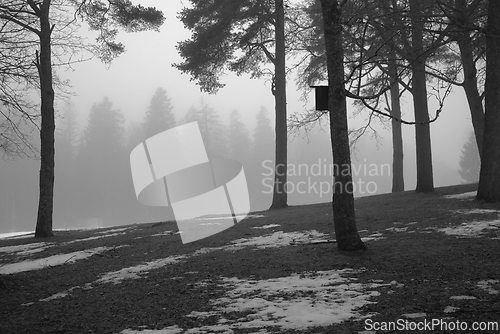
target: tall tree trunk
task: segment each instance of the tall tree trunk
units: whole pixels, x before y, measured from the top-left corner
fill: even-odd
[[[480,158],[482,155],[484,128],[484,113],[481,96],[480,96],[477,85],[477,72],[473,58],[472,45],[472,40],[470,37],[469,32],[462,32],[457,41],[459,46],[464,76],[463,86],[468,102],[477,145]]]
[[[271,209],[274,209],[287,207],[287,195],[286,191],[287,173],[287,150],[286,97],[286,78],[284,20],[284,11],[283,0],[275,0],[276,19],[275,30],[276,47],[275,56],[275,75],[274,79],[275,85],[273,93],[275,97],[275,112],[276,116],[275,131],[276,138],[275,161],[275,179]]]
[[[41,128],[40,132],[41,146],[40,152],[41,158],[40,163],[39,188],[40,192],[37,221],[35,233],[35,237],[48,237],[53,235],[52,228],[53,201],[55,157],[54,138],[55,125],[54,114],[54,94],[52,78],[51,49],[51,39],[52,27],[50,26],[49,13],[51,0],[44,0],[39,7],[40,31],[39,35],[40,41],[40,52],[37,56],[37,65],[40,79],[41,95]]]
[[[341,7],[337,0],[321,0],[323,18],[327,60],[329,91],[329,110],[331,138],[334,167],[334,184],[333,188],[334,192],[332,204],[333,208],[334,226],[338,248],[342,250],[358,250],[366,248],[358,233],[356,226],[350,153],[348,131],[346,99],[344,81],[344,59],[342,38]]]
[[[410,7],[412,42],[412,89],[415,119],[416,151],[417,179],[416,192],[430,192],[434,191],[430,129],[428,109],[427,92],[426,88],[425,59],[423,43],[423,34],[424,24],[422,18],[422,11],[421,0],[410,0]]]
[[[479,184],[477,198],[489,202],[500,202],[500,107],[500,5],[500,1],[488,1],[488,21],[486,31],[486,71],[485,94],[485,119],[484,130],[483,153],[481,160],[481,166]]]
[[[401,119],[400,93],[396,65],[396,56],[394,51],[391,51],[389,63],[389,68],[391,103],[391,114],[394,118],[392,120],[392,131],[393,153],[393,164],[392,193],[404,191],[404,177],[403,156],[404,158],[403,150],[402,127],[402,123],[395,119]]]
[[[484,112],[481,97],[478,90],[477,81],[477,72],[473,54],[472,39],[469,31],[465,30],[456,34],[456,40],[459,47],[461,60],[464,76],[463,86],[468,102],[470,110],[473,127],[480,158],[482,155],[482,150],[484,131]],[[457,12],[461,14],[458,20],[465,22],[469,21],[467,10],[467,5],[466,0],[457,0],[456,4]]]

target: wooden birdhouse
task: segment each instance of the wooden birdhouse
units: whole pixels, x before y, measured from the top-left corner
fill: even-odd
[[[310,87],[315,89],[315,109],[318,110],[328,110],[329,95],[329,91],[328,86],[310,86]]]

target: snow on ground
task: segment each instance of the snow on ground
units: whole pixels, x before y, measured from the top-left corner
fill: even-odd
[[[401,316],[412,319],[417,318],[422,318],[427,316],[427,314],[425,313],[412,313],[408,314],[404,314]]]
[[[112,248],[110,247],[99,247],[91,249],[83,251],[79,251],[70,253],[53,255],[49,257],[32,260],[27,260],[15,263],[5,264],[0,267],[0,274],[9,274],[26,271],[42,269],[48,267],[56,266],[69,263],[72,263],[78,260],[84,259],[89,257],[103,252]]]
[[[474,192],[468,192],[459,194],[445,195],[444,198],[453,199],[470,199],[475,197],[477,193],[477,191],[472,191]]]
[[[121,270],[106,273],[101,276],[95,283],[112,283],[117,284],[121,282],[126,279],[136,279],[152,270],[158,269],[168,265],[176,263],[183,259],[188,257],[184,255],[179,255],[177,256],[172,256],[165,258],[155,260],[130,267],[119,269]]]
[[[252,229],[268,229],[278,227],[282,225],[276,224],[270,224],[268,225],[259,226],[255,227],[252,227]]]
[[[487,221],[477,221],[465,222],[458,226],[436,229],[438,231],[443,232],[448,235],[453,235],[465,237],[476,237],[487,231],[484,230],[498,230],[500,227],[500,219],[495,220]]]
[[[224,249],[232,251],[241,249],[245,247],[256,247],[257,249],[276,248],[298,243],[304,243],[318,239],[325,240],[329,238],[328,234],[321,233],[315,230],[309,230],[311,231],[289,232],[278,231],[271,234],[255,237],[238,239],[231,241],[231,245],[225,246]]]
[[[472,300],[477,299],[477,298],[473,296],[461,295],[459,296],[451,296],[450,299],[453,300]]]
[[[484,290],[490,294],[495,294],[493,295],[499,294],[499,290],[497,290],[499,287],[500,289],[500,282],[499,280],[495,280],[491,279],[489,280],[483,280],[478,282],[477,285],[480,288]],[[496,289],[494,289],[493,286],[495,286],[498,288]]]
[[[133,228],[129,227],[125,227],[127,228],[118,228],[109,230],[99,231],[95,233],[97,234],[104,234],[113,233],[124,232]],[[120,233],[123,234],[125,233]]]
[[[124,232],[120,232],[122,233],[109,233],[98,236],[91,237],[79,239],[77,239],[67,242],[62,243],[61,245],[65,245],[74,243],[78,242],[94,240],[103,238],[121,235],[127,234]],[[105,233],[103,232],[96,232],[99,233]]]
[[[1,233],[0,235],[0,239],[7,239],[5,238],[13,239],[24,238],[34,236],[34,232],[26,231],[24,232],[15,232]]]
[[[451,211],[455,213],[468,215],[469,214],[487,214],[496,213],[500,214],[500,210],[488,209],[459,209],[461,210],[457,210]]]
[[[150,235],[153,236],[168,236],[176,234],[179,234],[179,232],[176,232],[169,230],[166,231]]]
[[[15,255],[27,255],[43,251],[44,250],[53,245],[53,243],[40,242],[38,243],[34,243],[22,245],[10,246],[0,247],[0,253],[15,253]]]
[[[379,240],[387,238],[383,236],[383,234],[377,231],[366,237],[361,237],[362,242],[373,241]]]
[[[126,329],[120,334],[144,334],[148,333],[161,334],[189,334],[234,333],[239,329],[254,329],[263,334],[268,332],[264,329],[259,328],[268,326],[283,329],[303,330],[309,327],[330,325],[343,322],[349,319],[360,320],[370,316],[361,314],[359,308],[370,303],[374,303],[373,298],[381,294],[373,288],[384,286],[402,287],[394,281],[386,284],[378,283],[372,283],[366,284],[358,283],[356,278],[351,276],[360,272],[352,269],[343,269],[339,270],[321,271],[311,273],[293,274],[289,276],[262,280],[227,278],[223,277],[221,286],[227,290],[223,297],[211,301],[212,310],[204,312],[192,311],[187,317],[202,319],[216,316],[219,323],[185,330],[176,326],[171,326],[158,331],[144,330],[137,331]],[[245,315],[238,318],[232,316],[232,312],[241,312]]]

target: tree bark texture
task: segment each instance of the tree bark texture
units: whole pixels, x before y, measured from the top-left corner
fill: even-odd
[[[274,78],[275,86],[273,93],[275,97],[275,113],[276,117],[275,126],[276,143],[275,156],[275,179],[271,209],[283,208],[287,207],[287,194],[286,190],[287,174],[287,122],[286,95],[286,69],[284,23],[284,9],[283,0],[275,0],[276,17],[275,36],[276,40],[275,63],[275,74]]]
[[[482,155],[482,150],[484,131],[484,111],[481,97],[478,90],[477,81],[477,74],[476,65],[474,61],[473,46],[473,42],[469,31],[465,30],[457,33],[455,37],[459,48],[464,77],[463,86],[470,109],[471,117],[480,158]],[[467,18],[467,5],[466,0],[457,0],[456,4],[458,11],[456,11],[464,16],[457,19],[466,22],[470,19]]]
[[[471,46],[472,41],[468,32],[463,32],[459,38],[458,43],[460,51],[461,59],[464,75],[463,87],[467,98],[470,110],[473,127],[480,158],[482,155],[482,150],[484,131],[484,111],[481,97],[478,90],[477,81],[477,70],[473,59],[472,44]]]
[[[358,233],[356,225],[351,164],[348,131],[344,72],[341,15],[341,7],[337,0],[321,0],[323,18],[327,60],[329,92],[329,110],[332,150],[334,166],[333,205],[334,226],[338,249],[349,251],[367,249]]]
[[[412,89],[415,119],[416,153],[417,181],[416,192],[434,192],[430,129],[427,97],[425,65],[426,58],[424,54],[423,37],[424,24],[422,18],[422,11],[421,0],[410,0],[410,7],[412,42]]]
[[[41,128],[40,132],[41,146],[40,151],[39,200],[35,237],[49,237],[53,235],[52,227],[54,179],[55,156],[54,139],[55,124],[54,115],[54,95],[52,74],[51,51],[51,36],[52,28],[50,25],[49,15],[51,0],[44,0],[39,7],[40,32],[39,36],[40,40],[40,51],[37,57],[37,64],[40,78],[41,98]]]
[[[392,170],[393,174],[392,181],[392,193],[404,191],[404,169],[403,162],[404,155],[403,150],[402,123],[395,119],[401,119],[401,114],[400,95],[396,64],[396,56],[394,51],[391,52],[389,63],[390,89],[391,101],[391,115],[394,117],[391,122],[392,128],[393,156],[393,166]]]
[[[488,21],[486,31],[486,71],[485,94],[485,114],[483,152],[481,160],[481,165],[477,199],[484,200],[487,202],[500,202],[500,96],[500,1],[488,1]]]

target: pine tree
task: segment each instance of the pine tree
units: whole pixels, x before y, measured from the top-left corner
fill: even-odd
[[[67,101],[60,119],[58,121],[57,126],[55,147],[56,151],[55,158],[56,162],[55,173],[57,175],[54,186],[54,221],[60,221],[63,227],[71,225],[73,218],[73,213],[75,206],[75,187],[76,183],[75,164],[76,151],[78,136],[78,125],[76,117],[76,111],[74,106],[71,101]]]
[[[79,170],[79,179],[80,183],[77,188],[79,193],[79,203],[82,210],[81,214],[83,218],[96,218],[104,221],[108,224],[117,220],[118,209],[122,209],[125,184],[124,180],[130,178],[130,173],[127,169],[129,164],[128,157],[125,153],[123,141],[123,126],[124,118],[119,110],[113,109],[111,101],[106,97],[98,104],[94,104],[91,109],[88,123],[83,133],[77,158],[77,163]]]
[[[199,109],[192,107],[190,108],[184,118],[185,123],[197,121],[208,155],[216,157],[228,157],[227,146],[227,129],[221,121],[219,115],[213,108],[201,101],[201,108]]]
[[[468,139],[464,144],[462,149],[462,153],[459,164],[460,166],[459,174],[466,183],[473,183],[479,181],[480,162],[479,153],[475,137],[474,132],[470,132]]]
[[[252,159],[254,164],[261,166],[267,160],[274,161],[274,152],[273,148],[274,142],[274,132],[271,126],[271,122],[268,116],[268,113],[265,107],[262,106],[259,112],[256,117],[257,119],[257,125],[255,129],[253,134],[254,138],[252,152]]]
[[[249,163],[250,159],[251,147],[252,143],[250,139],[248,130],[245,124],[241,122],[239,112],[234,109],[230,115],[229,130],[229,140],[228,145],[229,157],[236,160],[240,162],[245,166]]]
[[[274,144],[275,138],[267,110],[262,106],[257,116],[257,124],[253,134],[252,157],[251,168],[247,174],[251,208],[253,210],[261,210],[269,207],[269,203],[272,199],[274,179]]]
[[[149,106],[145,116],[145,120],[143,126],[146,137],[145,139],[171,128],[175,127],[176,125],[175,117],[173,113],[173,107],[169,98],[168,98],[166,90],[160,87],[155,92],[152,98],[151,98]]]

